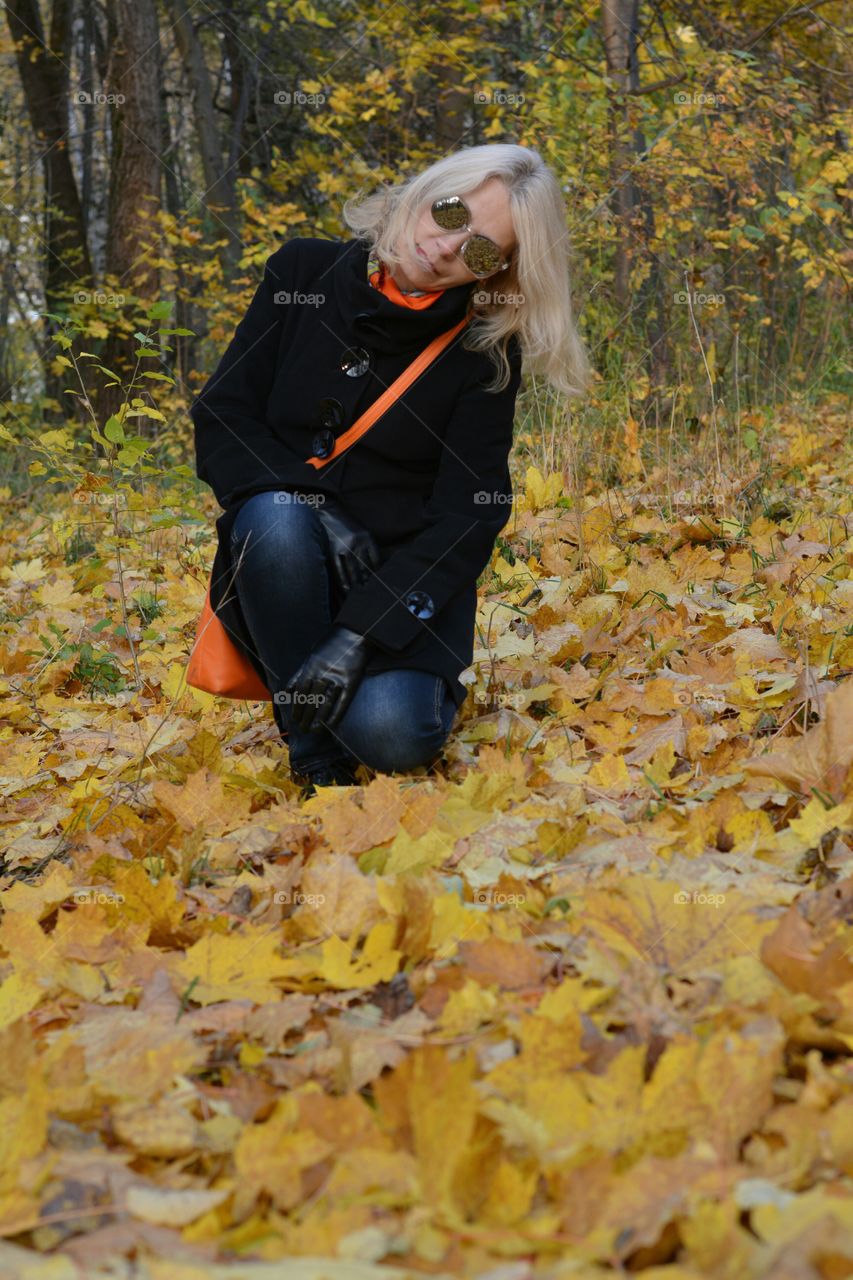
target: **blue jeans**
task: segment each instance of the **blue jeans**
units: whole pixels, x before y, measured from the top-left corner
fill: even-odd
[[[432,761],[441,750],[455,718],[456,704],[443,677],[420,669],[397,669],[364,675],[337,726],[306,732],[293,727],[289,704],[280,694],[292,674],[333,628],[333,618],[344,598],[331,570],[329,539],[311,496],[282,490],[258,493],[244,502],[235,518],[230,535],[235,591],[257,656],[263,665],[278,727],[287,729],[291,768],[301,774],[326,765],[363,763],[377,772],[402,772]]]

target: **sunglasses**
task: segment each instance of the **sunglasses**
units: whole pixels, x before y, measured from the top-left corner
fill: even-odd
[[[472,234],[463,244],[459,252],[465,264],[474,275],[479,277],[486,276],[509,266],[509,261],[504,260],[502,250],[494,241],[480,234]],[[459,196],[449,196],[435,201],[430,208],[434,222],[442,229],[448,231],[470,230],[470,212],[464,201]]]

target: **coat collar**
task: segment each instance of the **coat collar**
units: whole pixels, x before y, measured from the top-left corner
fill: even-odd
[[[420,311],[399,306],[370,284],[367,277],[367,263],[371,247],[366,240],[356,239],[342,243],[340,253],[333,265],[333,288],[342,314],[349,323],[348,333],[342,336],[343,341],[384,354],[396,354],[424,348],[432,339],[452,326],[467,314],[474,282],[445,289],[432,305]]]

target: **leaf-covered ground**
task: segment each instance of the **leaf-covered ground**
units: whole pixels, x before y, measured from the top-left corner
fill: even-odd
[[[781,416],[754,472],[685,490],[664,474],[571,501],[557,477],[528,471],[483,592],[470,694],[435,775],[378,776],[301,801],[267,705],[221,702],[186,688],[182,679],[211,557],[210,529],[180,525],[140,538],[133,524],[151,498],[127,494],[120,576],[114,555],[67,553],[83,503],[55,497],[38,516],[7,499],[2,585],[4,862],[0,970],[0,1276],[31,1278],[398,1280],[411,1275],[563,1280],[638,1272],[650,1280],[834,1279],[853,1274],[853,551],[849,424],[837,403],[820,410]],[[122,593],[129,610],[131,647],[120,633]]]

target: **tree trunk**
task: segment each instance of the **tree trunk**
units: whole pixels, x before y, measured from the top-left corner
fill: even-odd
[[[238,231],[239,223],[235,188],[236,168],[223,160],[223,147],[216,121],[213,89],[202,46],[195,29],[190,11],[182,0],[168,0],[176,40],[193,99],[195,126],[204,180],[205,196],[204,203],[214,216],[218,239],[224,236],[226,241],[220,252],[224,277],[229,280],[238,262],[242,246]]]
[[[639,288],[638,303],[648,337],[645,364],[650,386],[645,406],[655,394],[654,387],[665,385],[668,363],[666,294],[660,264],[651,247],[655,232],[655,212],[651,195],[632,174],[647,145],[641,128],[631,126],[629,102],[631,95],[641,92],[637,47],[639,0],[602,0],[602,20],[608,73],[614,86],[610,99],[613,145],[611,157],[611,171],[613,187],[612,206],[622,231],[614,255],[614,292],[617,305],[624,313],[631,307],[631,266],[639,249],[644,247],[649,259],[649,271]]]
[[[432,70],[437,90],[433,126],[436,146],[441,154],[463,145],[471,145],[466,136],[467,128],[474,114],[472,86],[462,83],[466,69],[457,56],[433,65]],[[445,51],[445,43],[450,44],[454,37],[464,33],[463,24],[456,14],[439,14],[435,24],[441,40],[440,49]],[[493,87],[489,84],[484,84],[481,91],[488,93]]]
[[[66,50],[69,14],[67,0],[55,0],[52,14],[50,39],[45,36],[38,0],[7,0],[6,15],[30,121],[41,150],[44,191],[44,251],[43,281],[45,310],[58,313],[66,309],[76,288],[91,289],[92,271],[81,204],[68,146],[68,83]],[[46,317],[41,327],[45,343],[43,354],[46,395],[58,401],[64,414],[68,398],[61,395],[66,379],[51,372],[49,363],[54,355],[52,339],[59,326]]]
[[[636,191],[631,172],[634,155],[628,140],[628,99],[631,65],[634,54],[633,37],[636,27],[638,0],[602,0],[602,26],[607,69],[614,90],[610,93],[610,113],[612,140],[610,164],[612,190],[611,205],[621,230],[614,252],[614,291],[616,303],[621,310],[627,311],[629,306],[631,261],[633,256],[631,215],[636,203]]]
[[[111,107],[112,140],[106,268],[107,276],[114,276],[117,293],[132,293],[144,301],[154,301],[159,291],[159,270],[144,259],[148,243],[152,245],[155,256],[161,234],[155,217],[160,208],[161,152],[160,106],[161,73],[158,23],[154,0],[114,0],[114,6],[108,9],[110,60],[106,91],[116,99]],[[114,326],[107,341],[103,363],[125,377],[135,365],[131,340]],[[125,396],[120,387],[105,387],[98,395],[98,411],[101,421],[120,406]]]

